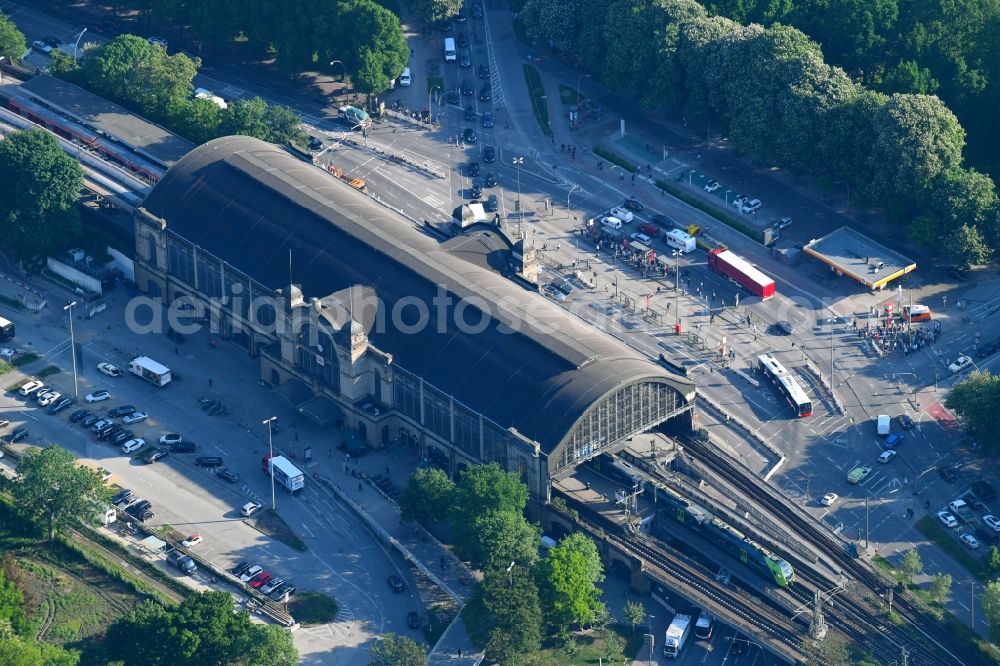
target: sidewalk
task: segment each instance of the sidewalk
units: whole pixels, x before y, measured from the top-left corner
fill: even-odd
[[[441,582],[449,595],[459,599],[458,603],[463,606],[471,592],[472,573],[444,546],[424,530],[411,523],[405,524],[401,522],[398,506],[374,486],[359,479],[355,474],[365,473],[369,475],[382,474],[389,477],[397,487],[402,488],[418,466],[415,454],[397,445],[370,452],[359,458],[349,458],[339,451],[329,452],[327,456],[318,455],[311,463],[305,466],[315,479],[320,476],[333,487],[342,504],[346,504],[358,514],[376,536],[416,566]],[[430,655],[428,664],[477,664],[480,657],[467,634],[460,618],[456,618],[442,636]],[[316,438],[329,443],[329,435],[323,435],[316,429]],[[307,446],[311,433],[302,437]],[[330,492],[324,488],[319,492]]]

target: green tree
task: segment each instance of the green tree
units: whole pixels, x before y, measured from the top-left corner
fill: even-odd
[[[617,634],[612,630],[607,627],[604,631],[604,640],[605,656],[611,664],[616,658],[622,655],[624,646]]]
[[[24,36],[13,22],[6,14],[0,13],[0,56],[4,56],[6,63],[18,62],[27,49],[27,44]]]
[[[905,93],[931,95],[937,91],[939,84],[929,69],[920,67],[917,62],[910,60],[899,62],[886,71],[882,78],[882,83],[879,87],[884,93]]]
[[[97,519],[100,506],[110,500],[110,492],[95,471],[79,464],[73,454],[56,445],[44,449],[27,451],[18,462],[19,479],[15,482],[15,493],[20,509],[31,518],[43,521],[46,525],[49,539],[53,539],[57,527],[77,522],[94,523]]]
[[[482,582],[477,585],[461,616],[470,637],[479,649],[485,649],[487,660],[498,663],[510,663],[515,656],[537,652],[540,646],[541,638],[542,617],[537,586],[530,572],[522,567],[515,566],[510,572],[499,570],[487,572]]]
[[[434,524],[446,518],[450,511],[455,485],[444,471],[434,468],[422,468],[415,471],[400,496],[399,504],[403,521],[416,521],[429,525]]]
[[[464,0],[411,0],[410,5],[410,9],[417,17],[426,22],[433,23],[454,17],[458,14],[462,7]]]
[[[949,574],[940,574],[932,577],[929,587],[929,591],[932,598],[939,603],[943,603],[951,594],[952,578]]]
[[[223,110],[209,99],[186,100],[172,108],[167,112],[174,120],[173,126],[175,130],[195,143],[200,144],[221,135],[220,130]]]
[[[521,514],[508,512],[488,511],[476,519],[473,532],[477,535],[475,551],[469,559],[475,568],[487,570],[506,568],[512,562],[529,569],[537,561],[540,544],[540,528],[528,523]]]
[[[379,637],[378,641],[371,648],[369,666],[424,666],[427,660],[426,649],[409,637],[396,635],[392,633],[386,633]]]
[[[580,533],[574,533],[565,538],[542,559],[536,566],[540,600],[546,621],[557,628],[565,628],[574,623],[589,623],[603,610],[598,584],[604,580],[603,567],[596,545],[592,539]]]
[[[912,578],[921,573],[923,569],[922,561],[916,548],[912,548],[905,553],[902,561],[899,566],[900,571],[905,575],[909,582]]]
[[[240,99],[229,104],[222,114],[222,122],[220,128],[222,135],[243,135],[255,137],[265,141],[270,141],[271,134],[268,122],[268,105],[263,99],[256,97],[251,99]]]
[[[633,634],[637,626],[641,625],[645,622],[646,612],[644,606],[641,602],[629,601],[624,605],[624,614],[625,620],[630,624]]]
[[[270,134],[270,140],[275,143],[284,145],[293,142],[303,143],[306,139],[306,133],[301,126],[302,120],[301,116],[289,107],[282,105],[269,105],[266,116]]]
[[[5,248],[18,259],[27,259],[48,254],[75,240],[79,229],[79,215],[76,205],[83,179],[83,171],[78,162],[63,152],[55,136],[42,130],[29,130],[8,134],[0,144],[0,181],[5,194],[0,199],[0,232]]]
[[[986,243],[978,228],[963,223],[962,225],[949,229],[945,235],[941,250],[941,255],[951,263],[961,265],[988,263],[993,253],[990,247]]]
[[[1000,548],[995,545],[991,546],[984,560],[986,566],[988,571],[991,575],[1000,574]]]
[[[993,581],[986,585],[981,597],[981,602],[989,629],[989,634],[994,643],[1000,643],[1000,581]]]
[[[528,490],[516,473],[503,471],[496,462],[485,465],[476,465],[465,470],[462,474],[453,494],[450,513],[453,540],[457,551],[463,559],[477,552],[479,535],[476,526],[477,519],[489,512],[509,513],[521,516],[526,505],[528,497]]]
[[[997,455],[1000,451],[1000,432],[995,426],[996,405],[1000,404],[1000,376],[996,376],[987,371],[974,371],[952,387],[945,400],[945,406],[957,414],[974,432],[977,441],[986,453]]]
[[[228,592],[212,591],[188,596],[179,606],[169,609],[147,600],[115,621],[106,631],[106,644],[111,658],[148,666],[196,666],[204,664],[260,663],[278,666],[294,666],[298,661],[298,655],[289,633],[279,628],[253,623],[246,611],[234,612],[232,598]],[[144,640],[136,641],[135,636],[142,636]]]
[[[17,633],[23,634],[26,628],[25,597],[18,584],[20,571],[14,558],[8,553],[4,553],[0,560],[0,621],[5,622]]]

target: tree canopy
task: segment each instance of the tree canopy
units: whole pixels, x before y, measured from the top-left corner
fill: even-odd
[[[1000,31],[984,28],[979,19],[1000,23],[1000,5],[993,0],[961,0],[942,11],[940,4],[926,3],[917,11],[900,13],[897,0],[713,0],[705,7],[692,0],[521,0],[518,16],[530,38],[543,43],[628,98],[649,109],[666,110],[723,131],[734,146],[758,162],[820,177],[824,183],[846,183],[857,204],[883,208],[892,222],[954,263],[986,263],[1000,246],[1000,207],[994,204],[992,176],[1000,172],[1000,129],[992,110],[1000,101],[1000,58],[988,57],[977,40],[1000,46]],[[991,148],[974,147],[983,167],[978,173],[962,166],[967,133],[958,120],[976,119],[968,132]],[[830,66],[824,59],[833,41],[838,56]]]
[[[472,466],[464,471],[453,493],[450,512],[452,532],[456,550],[463,559],[481,558],[481,542],[479,529],[485,526],[480,520],[489,513],[508,513],[523,521],[523,511],[528,499],[528,490],[516,473],[503,471],[495,461],[487,465]]]
[[[27,44],[24,36],[13,22],[6,14],[0,13],[0,55],[7,59],[5,62],[18,62],[27,49]]]
[[[981,601],[989,628],[990,637],[995,643],[1000,643],[1000,581],[994,581],[987,584],[982,594]]]
[[[17,258],[24,259],[47,255],[75,239],[79,231],[79,214],[76,205],[83,182],[83,171],[78,162],[64,152],[55,136],[43,130],[34,129],[10,133],[0,144],[0,180],[5,195],[0,197],[0,230],[5,248]]]
[[[369,666],[424,666],[427,660],[426,650],[423,646],[409,637],[397,635],[393,633],[386,633],[381,636],[371,648]]]
[[[417,521],[428,525],[432,525],[447,518],[450,510],[455,485],[444,471],[434,468],[420,468],[412,475],[400,497],[399,503],[403,520],[408,521]]]
[[[1000,454],[1000,433],[995,426],[996,406],[1000,404],[1000,376],[992,375],[988,370],[972,372],[964,379],[954,385],[945,400],[945,406],[956,413],[973,431],[976,439],[985,452],[995,455]]]
[[[455,17],[461,9],[465,0],[410,0],[409,6],[411,12],[424,21],[431,23]]]
[[[538,588],[530,572],[523,567],[516,566],[509,572],[498,570],[488,572],[477,586],[463,612],[463,621],[472,640],[481,649],[485,649],[487,659],[493,663],[510,664],[514,656],[536,652],[540,648],[542,620]]]
[[[102,507],[110,498],[110,491],[94,470],[78,464],[74,455],[58,446],[54,445],[38,451],[28,450],[18,461],[19,478],[15,482],[15,492],[20,510],[32,519],[41,521],[47,526],[48,538],[52,539],[58,527],[78,522],[95,523]]]
[[[294,666],[298,661],[298,655],[289,633],[279,627],[254,623],[245,611],[234,612],[232,595],[224,591],[211,591],[189,596],[176,608],[166,608],[147,600],[115,621],[107,630],[106,643],[111,656],[128,664],[143,664],[147,666],[189,666],[239,664],[267,664],[271,666]]]
[[[592,539],[580,533],[575,533],[565,537],[555,548],[550,548],[545,558],[539,560],[536,569],[540,600],[546,621],[556,627],[565,628],[574,623],[589,623],[602,614],[605,607],[600,600],[601,592],[597,585],[604,580],[603,567],[596,545]]]

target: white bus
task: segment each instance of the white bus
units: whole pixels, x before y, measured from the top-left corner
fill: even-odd
[[[665,241],[668,246],[684,253],[691,253],[696,247],[696,243],[694,237],[678,229],[669,230],[665,235]]]

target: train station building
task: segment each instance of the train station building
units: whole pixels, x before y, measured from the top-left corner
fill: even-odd
[[[329,428],[331,445],[380,447],[396,441],[454,475],[467,465],[496,461],[506,470],[518,472],[535,497],[548,498],[550,480],[571,472],[575,465],[603,452],[618,452],[631,438],[674,418],[691,427],[695,408],[695,386],[527,288],[516,276],[515,244],[500,229],[481,224],[447,240],[277,146],[243,136],[218,138],[193,150],[169,170],[135,214],[136,280],[141,290],[170,304],[179,299],[195,304],[181,311],[206,322],[213,334],[241,345],[260,363],[261,378],[296,410]]]

